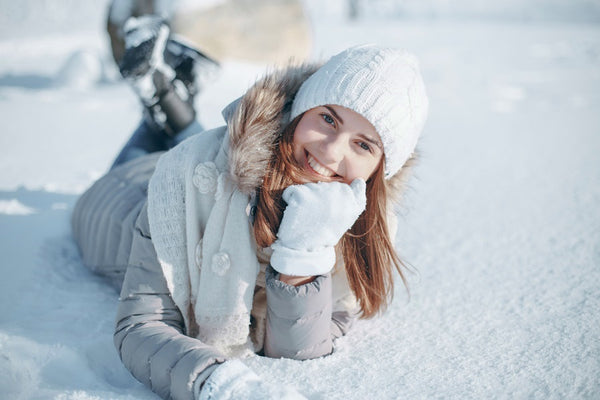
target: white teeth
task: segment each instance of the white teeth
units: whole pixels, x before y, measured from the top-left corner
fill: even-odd
[[[330,177],[334,175],[334,172],[333,172],[320,164],[309,154],[307,158],[308,162],[312,169],[316,171],[317,173],[326,177]]]

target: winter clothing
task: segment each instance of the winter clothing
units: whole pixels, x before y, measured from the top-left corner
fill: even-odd
[[[150,236],[146,204],[144,201],[133,231],[126,232],[133,236],[129,260],[121,292],[119,306],[117,311],[114,343],[123,363],[133,376],[153,391],[163,398],[182,399],[198,398],[201,384],[219,364],[226,360],[225,356],[213,347],[185,334],[187,330],[180,310],[173,301],[165,280]],[[139,160],[135,160],[120,167],[121,172]],[[104,191],[93,194],[94,199],[108,193]]]
[[[287,204],[277,234],[277,239],[271,247],[273,251],[271,259],[271,264],[275,270],[286,275],[305,276],[310,276],[328,273],[335,263],[336,256],[334,247],[339,241],[345,232],[350,229],[356,220],[366,207],[366,182],[361,179],[355,179],[351,185],[339,182],[320,182],[289,186],[284,191],[282,197]]]
[[[124,364],[134,376],[164,398],[198,398],[206,379],[216,373],[208,387],[216,390],[213,382],[227,381],[229,367],[218,367],[230,356],[262,351],[266,356],[307,359],[331,353],[333,340],[347,332],[358,311],[358,305],[349,287],[341,255],[336,256],[336,264],[331,272],[316,276],[312,282],[296,287],[285,284],[270,266],[271,249],[258,248],[253,237],[252,224],[254,197],[268,169],[275,142],[289,122],[291,105],[299,87],[316,70],[315,66],[301,66],[275,72],[256,83],[243,97],[223,112],[228,125],[192,136],[164,154],[150,154],[119,165],[95,183],[77,202],[73,215],[73,231],[85,263],[96,271],[108,276],[118,285],[125,271],[117,315],[114,342]],[[410,162],[386,182],[389,195],[394,198],[402,187]],[[291,189],[285,194],[292,205],[296,196],[306,196],[303,190]],[[332,247],[334,231],[315,233],[327,238],[322,244]],[[283,245],[294,234],[292,226],[284,229]],[[394,218],[389,221],[391,237],[395,235]],[[332,269],[330,263],[325,267],[315,265],[315,271]],[[362,200],[358,199],[354,219]]]
[[[184,130],[173,137],[161,130],[157,130],[156,125],[144,118],[143,118],[140,124],[116,157],[111,168],[113,168],[124,163],[148,154],[165,151],[173,147],[189,137],[204,130],[199,122],[195,121]]]
[[[250,313],[254,295],[254,289],[260,266],[256,256],[257,252],[251,229],[249,197],[239,191],[230,179],[227,166],[229,147],[225,129],[217,129],[194,136],[165,154],[159,161],[155,172],[149,183],[148,210],[151,236],[169,288],[175,303],[182,310],[186,325],[195,337],[208,344],[216,347],[228,356],[239,356],[253,352],[253,346],[249,337]]]
[[[147,181],[160,154],[141,157],[117,167],[102,178],[80,198],[73,213],[73,231],[82,253],[84,262],[97,272],[109,276],[117,284],[126,270],[121,292],[114,341],[123,362],[135,377],[163,397],[192,398],[195,389],[210,375],[216,364],[225,361],[225,355],[214,347],[194,338],[194,324],[186,325],[181,309],[174,301],[157,256],[148,220],[146,194]],[[269,256],[260,250],[258,254],[261,267],[254,292],[250,335],[258,352],[262,347],[266,356],[302,359],[318,357],[332,352],[332,340],[346,333],[355,318],[355,299],[349,292],[342,265],[337,266],[340,273],[318,276],[314,282],[298,287],[292,287],[278,280],[278,274],[266,266]],[[225,128],[215,131],[203,132],[199,137],[220,133],[224,136]],[[174,292],[186,289],[175,287]],[[304,324],[293,324],[302,319]]]
[[[396,174],[412,155],[425,122],[428,110],[428,100],[416,57],[405,51],[368,45],[349,48],[333,57],[308,79],[304,82],[294,100],[291,115],[291,119],[315,107],[328,104],[339,105],[350,109],[362,115],[373,125],[381,138],[385,155],[385,177],[389,178]]]
[[[143,157],[139,157],[121,166],[116,167],[97,181],[79,198],[74,208],[71,218],[72,233],[81,253],[83,263],[94,271],[106,277],[115,287],[120,288],[122,284],[131,253],[133,239],[137,231],[135,227],[139,215],[146,202],[148,181],[153,172],[157,161],[161,154],[157,152]]]
[[[170,136],[175,136],[195,120],[194,96],[197,91],[199,71],[207,72],[215,69],[219,64],[197,50],[170,36],[170,28],[163,18],[152,15],[147,15],[137,18],[133,17],[128,19],[124,27],[126,50],[119,66],[122,76],[132,85],[144,107],[144,115],[147,123],[154,125],[157,131],[164,131]]]
[[[115,344],[125,365],[135,377],[163,397],[190,398],[198,394],[199,386],[226,357],[226,352],[250,348],[249,335],[255,351],[263,351],[266,356],[302,359],[318,357],[332,352],[332,340],[346,333],[355,317],[358,307],[348,285],[340,256],[332,274],[317,276],[313,282],[297,287],[290,286],[278,280],[278,274],[269,267],[269,250],[257,249],[251,238],[252,195],[261,183],[270,159],[274,141],[288,122],[291,99],[302,82],[315,68],[304,66],[272,74],[256,84],[241,100],[227,109],[224,114],[229,125],[193,136],[162,156],[154,172],[158,154],[144,156],[116,167],[94,184],[79,200],[73,214],[73,231],[85,263],[98,272],[109,275],[117,285],[125,270],[115,333]],[[247,262],[247,268],[258,276],[252,282],[231,279],[234,294],[244,282],[253,302],[248,307],[243,292],[241,301],[230,303],[250,313],[240,325],[252,324],[241,346],[218,347],[196,339],[204,334],[197,321],[206,315],[198,299],[214,302],[220,300],[208,299],[198,275],[204,272],[212,273],[213,282],[226,281],[233,272],[244,269],[232,263]],[[171,253],[167,236],[175,233],[183,240],[174,245],[180,249]],[[244,236],[245,242],[235,242],[235,247],[228,247],[220,238]],[[163,203],[177,210],[173,219],[159,206]],[[166,200],[162,196],[162,181],[172,186]],[[148,203],[146,203],[146,187],[149,175],[153,175]],[[225,292],[224,303],[232,299]],[[255,260],[248,260],[251,249]],[[213,220],[227,223],[213,225]],[[148,209],[153,217],[148,221]],[[199,271],[198,264],[206,267]]]
[[[114,342],[124,364],[136,378],[164,398],[184,399],[197,398],[201,384],[226,357],[215,348],[191,337],[180,310],[173,300],[157,258],[150,234],[146,205],[144,204],[135,225],[130,261],[121,292],[121,300],[117,314]],[[289,286],[278,280],[277,274],[268,267],[265,276],[261,274],[256,290],[253,312],[252,336],[259,336],[261,331],[266,331],[264,354],[268,356],[300,359],[317,357],[331,352],[333,339],[346,333],[353,321],[355,315],[344,310],[344,304],[351,303],[342,284],[336,282],[344,278],[343,274],[320,276],[313,282],[298,288]],[[136,160],[123,166],[121,172],[133,164]],[[94,198],[100,197],[108,192],[95,193]],[[336,305],[337,312],[331,312],[332,302]],[[293,324],[302,319],[305,324]],[[263,317],[264,328],[259,321]],[[264,322],[264,313],[268,320]]]

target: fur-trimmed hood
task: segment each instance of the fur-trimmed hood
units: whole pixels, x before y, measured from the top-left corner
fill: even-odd
[[[231,176],[241,192],[250,195],[261,185],[275,147],[276,140],[283,132],[289,121],[289,117],[293,100],[303,82],[320,67],[316,64],[305,64],[297,66],[291,66],[271,72],[254,84],[242,97],[231,104],[224,110],[223,114],[227,122],[229,135],[229,168]],[[401,195],[416,159],[417,151],[413,155],[397,173],[385,181],[389,200],[396,202],[400,200]]]

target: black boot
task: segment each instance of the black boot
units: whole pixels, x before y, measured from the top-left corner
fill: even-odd
[[[170,37],[170,28],[162,18],[155,16],[144,16],[137,18],[130,18],[124,26],[126,50],[120,65],[120,70],[123,77],[130,82],[144,105],[144,114],[149,123],[154,124],[158,129],[163,130],[170,136],[174,136],[195,120],[194,97],[198,90],[199,73],[206,75],[218,67],[218,63],[192,47]]]

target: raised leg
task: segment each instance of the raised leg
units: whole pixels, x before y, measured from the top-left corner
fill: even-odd
[[[194,97],[198,90],[198,73],[206,75],[207,71],[218,67],[218,63],[197,50],[179,40],[172,38],[168,24],[161,18],[152,14],[138,18],[130,18],[124,26],[126,50],[120,65],[120,72],[137,94],[144,108],[143,120],[114,162],[113,167],[145,154],[169,149],[184,139],[203,130],[197,121],[194,106]]]

